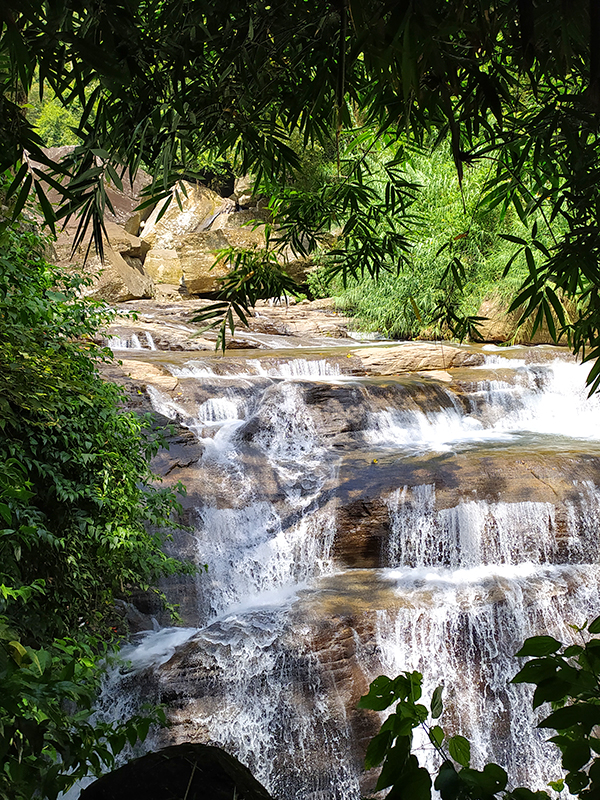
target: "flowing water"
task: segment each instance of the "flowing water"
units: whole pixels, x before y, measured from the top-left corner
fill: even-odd
[[[191,490],[193,533],[187,549],[204,568],[185,589],[185,628],[148,631],[123,653],[129,662],[107,685],[104,702],[123,711],[142,695],[167,702],[173,727],[157,743],[189,740],[216,743],[236,754],[279,800],[359,800],[374,782],[360,767],[366,745],[379,722],[354,707],[375,676],[416,669],[424,674],[425,697],[442,682],[446,707],[442,724],[471,738],[474,766],[491,759],[504,765],[514,783],[540,788],[560,775],[557,753],[536,731],[529,687],[508,684],[520,663],[513,655],[527,636],[546,632],[568,642],[573,636],[569,623],[581,624],[599,613],[600,401],[586,398],[584,369],[560,358],[527,365],[522,351],[489,350],[485,369],[472,368],[451,386],[417,378],[364,378],[348,375],[340,361],[300,352],[286,359],[180,360],[170,366],[181,387],[169,395],[151,389],[154,409],[188,428],[201,445],[201,456],[191,468],[198,485]],[[433,756],[424,740],[416,741],[420,757],[426,764]]]

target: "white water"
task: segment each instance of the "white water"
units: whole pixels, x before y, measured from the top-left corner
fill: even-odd
[[[156,351],[157,349],[152,336],[149,332],[145,331],[143,337],[145,344],[143,344],[138,335],[134,333],[129,337],[110,337],[107,342],[107,346],[114,351],[129,349],[136,350],[147,350]]]
[[[362,796],[360,763],[350,754],[354,739],[347,703],[346,667],[326,659],[329,637],[315,649],[320,626],[333,624],[330,616],[320,617],[306,598],[321,598],[321,582],[333,575],[340,586],[353,573],[335,560],[336,486],[341,457],[321,434],[317,410],[306,402],[305,382],[340,384],[340,368],[324,360],[295,360],[271,367],[249,358],[244,374],[217,375],[207,363],[191,361],[172,372],[216,393],[193,404],[152,392],[156,409],[188,426],[204,445],[199,474],[205,477],[202,500],[195,513],[197,562],[209,567],[196,578],[196,628],[159,630],[123,652],[130,664],[123,673],[150,668],[168,676],[182,658],[192,676],[173,716],[173,736],[218,743],[241,757],[278,800],[357,800]],[[375,595],[362,597],[362,607],[338,618],[340,635],[348,626],[351,655],[368,678],[417,668],[425,675],[425,697],[443,680],[447,710],[441,723],[471,738],[476,766],[490,758],[504,764],[514,780],[538,789],[558,774],[556,753],[537,736],[528,687],[507,684],[519,665],[512,655],[528,635],[548,632],[567,641],[570,621],[580,625],[600,607],[597,531],[600,520],[600,498],[593,480],[574,482],[571,495],[562,502],[560,526],[554,502],[474,499],[457,487],[455,506],[439,509],[434,482],[411,486],[400,483],[386,495],[390,526],[377,578],[390,588],[392,603],[378,608]],[[435,452],[449,453],[487,442],[519,444],[521,437],[569,437],[579,445],[600,440],[599,400],[586,400],[585,370],[561,360],[535,367],[494,354],[495,365],[515,371],[510,381],[478,381],[464,397],[440,387],[430,408],[414,398],[404,385],[395,403],[383,409],[372,401],[367,383],[352,379],[362,389],[366,423],[355,439],[356,446],[404,457]],[[119,677],[114,675],[106,691],[123,710]],[[360,614],[374,621],[372,638],[366,636]],[[164,677],[159,691],[167,691],[170,678]],[[432,757],[422,741],[422,759]]]
[[[587,397],[585,381],[588,371],[584,366],[560,360],[534,367],[516,366],[513,381],[479,381],[476,391],[469,393],[466,399],[469,407],[465,410],[456,397],[450,396],[447,408],[427,413],[418,408],[392,408],[372,414],[368,440],[372,445],[390,448],[409,448],[447,451],[467,443],[491,441],[513,441],[520,435],[527,433],[561,436],[591,440],[600,440],[600,396]],[[513,367],[514,361],[501,357],[503,368]]]

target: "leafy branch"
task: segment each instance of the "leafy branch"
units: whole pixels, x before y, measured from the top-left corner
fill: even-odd
[[[509,776],[498,764],[488,763],[479,771],[470,766],[471,755],[469,741],[460,735],[447,736],[437,721],[443,713],[442,687],[437,687],[433,693],[429,709],[420,703],[422,676],[419,672],[406,672],[393,679],[381,676],[371,683],[368,694],[361,698],[357,707],[380,712],[397,704],[367,748],[365,767],[371,769],[382,765],[375,791],[390,789],[386,797],[396,800],[431,800],[432,777],[411,752],[413,732],[418,726],[424,729],[440,760],[433,786],[444,800],[548,800],[550,795],[543,791],[534,792],[525,787],[509,788]],[[538,723],[538,727],[557,731],[549,740],[559,747],[566,776],[549,782],[549,786],[560,793],[566,785],[571,794],[583,798],[595,798],[600,790],[600,739],[597,734],[600,717],[600,639],[582,635],[600,633],[600,616],[584,627],[571,626],[581,635],[582,644],[564,645],[549,635],[528,638],[516,656],[532,657],[512,679],[512,683],[534,683],[533,708],[549,702],[553,710]]]

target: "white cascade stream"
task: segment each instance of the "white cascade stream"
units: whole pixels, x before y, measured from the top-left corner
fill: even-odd
[[[191,360],[170,370],[198,392],[195,402],[151,391],[154,409],[190,429],[204,446],[198,469],[203,488],[194,516],[194,546],[201,569],[190,591],[196,598],[195,615],[186,628],[147,632],[122,651],[129,665],[111,673],[100,707],[123,713],[143,696],[168,702],[173,728],[158,735],[158,745],[189,739],[221,745],[241,758],[278,800],[359,800],[369,788],[360,764],[368,736],[357,730],[355,702],[375,676],[418,668],[424,675],[425,697],[443,681],[447,709],[441,723],[471,738],[475,766],[491,759],[503,764],[514,781],[539,789],[560,774],[557,754],[536,731],[529,687],[508,685],[519,664],[513,655],[527,636],[544,633],[571,640],[570,622],[579,624],[600,613],[599,576],[600,466],[588,474],[586,464],[600,455],[600,399],[586,399],[585,369],[560,360],[532,366],[493,354],[487,366],[503,369],[499,380],[480,380],[474,368],[468,392],[426,383],[428,402],[423,401],[423,382],[400,383],[396,401],[383,400],[368,379],[351,377],[325,359],[291,359],[273,367],[249,358],[241,371],[215,375],[209,361]],[[378,500],[385,505],[389,531],[380,548],[379,563],[350,568],[338,555],[338,485],[347,457],[363,456],[364,472],[354,476],[359,490],[376,463],[420,466],[440,457],[460,464],[472,454],[492,458],[515,450],[525,456],[537,447],[551,460],[554,452],[568,452],[584,460],[581,477],[570,480],[561,497],[551,486],[547,500],[516,500],[502,487],[497,497],[473,496],[470,487],[456,486],[452,505],[442,501],[435,479],[409,485],[389,468]],[[320,413],[310,387],[324,383],[341,392],[347,386],[361,395],[363,427],[342,419],[337,425],[352,432],[352,441],[334,447],[319,425],[329,412],[326,401]],[[431,759],[427,744],[419,743],[420,758]],[[335,655],[343,644],[345,660]]]

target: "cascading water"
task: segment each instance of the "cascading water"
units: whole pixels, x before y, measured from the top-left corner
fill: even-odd
[[[145,633],[137,647],[126,651],[132,667],[113,677],[106,693],[123,693],[136,672],[150,697],[168,702],[173,725],[162,742],[193,740],[220,744],[242,759],[278,800],[358,800],[370,788],[360,769],[365,746],[377,725],[354,710],[356,702],[375,675],[417,668],[424,674],[426,691],[445,683],[446,726],[471,738],[476,767],[491,759],[503,764],[514,781],[538,788],[559,775],[557,754],[537,735],[528,688],[508,685],[519,664],[513,655],[527,636],[545,632],[568,641],[570,628],[599,613],[600,429],[599,400],[586,398],[584,369],[560,360],[527,366],[519,351],[512,360],[493,354],[486,366],[499,372],[493,379],[472,368],[468,380],[450,386],[412,379],[378,381],[346,375],[339,364],[306,356],[274,364],[250,358],[237,368],[196,360],[170,367],[182,387],[175,397],[152,390],[153,407],[191,430],[204,448],[196,472],[200,489],[194,514],[194,546],[199,564],[207,564],[189,590],[197,600],[186,630]],[[432,757],[423,741],[421,758]]]

